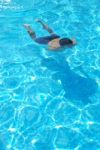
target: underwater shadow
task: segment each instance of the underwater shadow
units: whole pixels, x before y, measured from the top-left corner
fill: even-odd
[[[52,58],[48,58],[44,59],[43,57],[42,62],[42,66],[44,66],[48,68],[49,70],[53,70],[54,72],[53,76],[51,77],[55,80],[61,80],[62,85],[65,92],[65,97],[71,99],[81,100],[81,101],[86,104],[91,102],[90,101],[89,97],[93,95],[96,91],[97,89],[97,85],[95,81],[87,76],[86,78],[81,76],[80,76],[70,69],[69,65],[68,64],[64,59],[60,57],[59,60],[59,62],[56,60]]]

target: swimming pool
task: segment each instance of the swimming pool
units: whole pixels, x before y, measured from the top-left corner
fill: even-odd
[[[52,1],[46,0],[42,1],[38,0],[21,0],[23,1],[15,0],[0,0],[0,78],[0,150],[91,150],[100,150],[100,57],[100,44],[99,40],[100,34],[100,4],[99,0],[80,0],[76,2],[75,0],[50,0]],[[47,50],[47,47],[36,44],[32,41],[23,27],[23,23],[29,23],[36,32],[38,36],[47,35],[49,34],[39,25],[33,21],[37,18],[41,18],[51,26],[55,31],[57,33],[62,36],[73,37],[77,39],[77,46],[71,49],[67,49],[61,52],[51,52]]]

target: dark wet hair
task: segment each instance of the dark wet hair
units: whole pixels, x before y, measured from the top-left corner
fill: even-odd
[[[73,43],[73,41],[68,38],[62,38],[64,39],[60,39],[60,44],[61,46],[72,45]]]

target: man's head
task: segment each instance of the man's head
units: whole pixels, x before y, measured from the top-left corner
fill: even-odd
[[[63,38],[64,39],[60,39],[60,45],[63,46],[70,46],[68,47],[73,46],[77,44],[75,39]]]

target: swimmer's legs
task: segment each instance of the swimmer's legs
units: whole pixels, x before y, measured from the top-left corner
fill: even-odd
[[[37,19],[36,22],[38,22],[42,25],[44,29],[48,31],[50,34],[54,34],[54,32],[48,25],[44,23],[39,19]]]
[[[29,24],[24,24],[24,26],[26,29],[31,38],[34,39],[36,38],[36,34],[35,33],[32,29]]]

